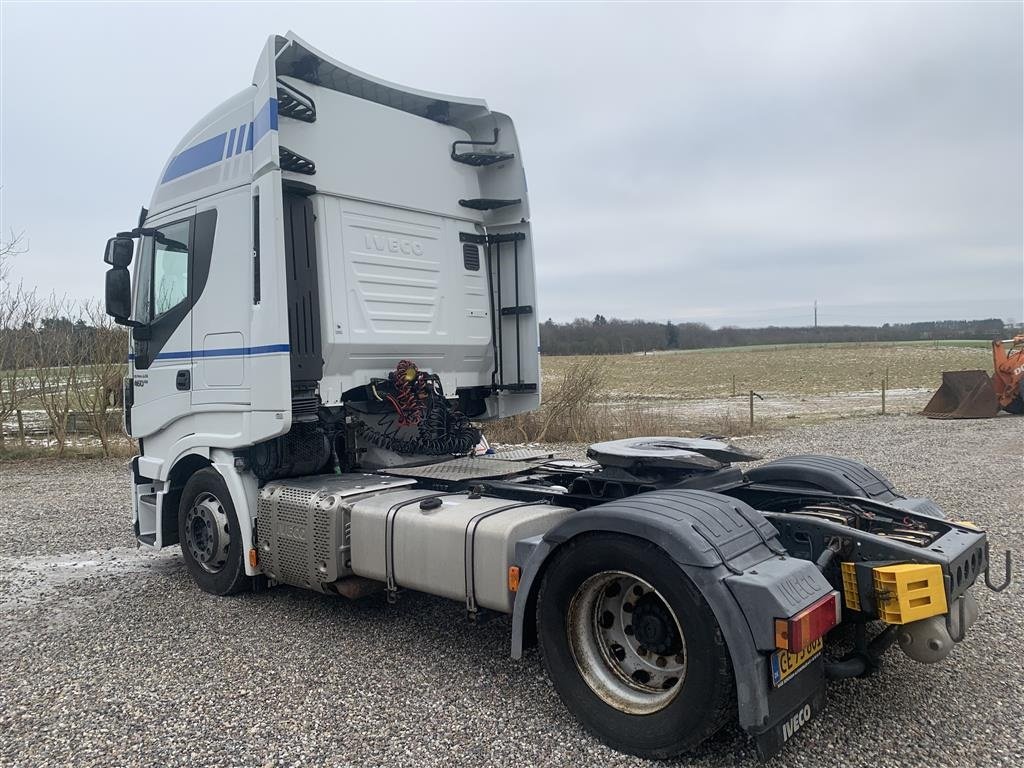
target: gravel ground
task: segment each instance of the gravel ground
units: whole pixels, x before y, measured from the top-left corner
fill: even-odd
[[[610,751],[583,732],[568,714],[542,672],[535,652],[516,663],[508,658],[509,626],[506,618],[471,627],[458,604],[408,593],[392,608],[379,598],[356,604],[287,588],[224,600],[207,596],[190,585],[178,552],[144,554],[131,547],[124,461],[46,461],[0,463],[0,637],[0,766],[82,765],[353,765],[370,766],[481,765],[655,765]],[[893,651],[876,677],[831,685],[829,707],[772,763],[777,766],[1024,765],[1024,610],[1019,583],[1000,595],[977,589],[983,617],[945,663],[924,667]],[[974,520],[989,530],[994,547],[1024,551],[1024,516],[1019,495],[1024,450],[1022,422],[1008,418],[974,422],[932,422],[916,417],[856,419],[798,428],[743,440],[771,457],[806,451],[842,454],[874,464],[909,494],[932,495],[952,516]],[[754,752],[737,728],[729,728],[679,764],[701,766],[754,765]]]

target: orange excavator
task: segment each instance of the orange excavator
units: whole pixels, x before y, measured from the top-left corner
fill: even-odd
[[[944,419],[970,419],[995,417],[1001,409],[1012,414],[1024,414],[1024,333],[1007,340],[996,340],[992,342],[994,372],[991,377],[983,370],[952,371],[942,372],[942,383],[922,412],[927,418]]]

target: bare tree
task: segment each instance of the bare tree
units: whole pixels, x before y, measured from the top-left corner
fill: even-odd
[[[77,385],[73,391],[75,405],[99,440],[105,457],[111,455],[111,440],[118,434],[124,435],[120,425],[119,409],[122,405],[122,381],[127,369],[124,360],[127,343],[125,330],[113,323],[98,302],[88,302],[83,308],[82,314],[88,323],[88,332],[84,344],[84,354],[87,364],[79,368]]]
[[[22,234],[11,231],[5,240],[0,240],[0,449],[4,448],[4,423],[23,406],[30,393],[29,366],[31,329],[34,324],[39,303],[35,291],[26,289],[21,281],[15,282],[10,278],[14,257],[27,251]]]
[[[32,334],[33,344],[35,395],[45,412],[50,424],[50,428],[57,444],[58,456],[64,456],[69,436],[69,421],[84,359],[81,328],[85,325],[75,322],[70,315],[74,307],[66,297],[53,294],[44,305],[40,325]]]

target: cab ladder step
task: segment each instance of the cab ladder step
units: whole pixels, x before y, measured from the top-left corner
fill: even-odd
[[[315,103],[312,98],[299,90],[278,79],[277,96],[279,116],[286,117],[304,122],[311,123],[316,121],[317,116]]]
[[[279,164],[282,171],[288,171],[306,175],[312,175],[316,173],[315,163],[311,160],[290,150],[283,146],[279,146]]]
[[[458,204],[463,207],[476,210],[491,210],[521,204],[522,198],[509,199],[479,198],[481,199],[462,199],[458,200]]]
[[[533,307],[529,305],[524,305],[522,306],[518,306],[502,307],[500,311],[502,316],[529,315],[533,313]]]
[[[510,160],[515,158],[514,153],[491,151],[477,151],[459,152],[457,148],[461,145],[476,146],[494,146],[498,143],[499,130],[495,127],[493,141],[454,141],[451,148],[451,159],[457,162],[476,167],[483,167]]]

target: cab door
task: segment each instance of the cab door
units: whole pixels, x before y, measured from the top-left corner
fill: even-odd
[[[197,272],[194,253],[207,236],[212,240],[213,222],[202,221],[191,208],[146,224],[153,232],[142,239],[135,277],[134,320],[141,324],[133,329],[130,358],[131,370],[131,410],[129,426],[132,437],[143,438],[190,414],[193,368],[191,308],[196,291]]]

